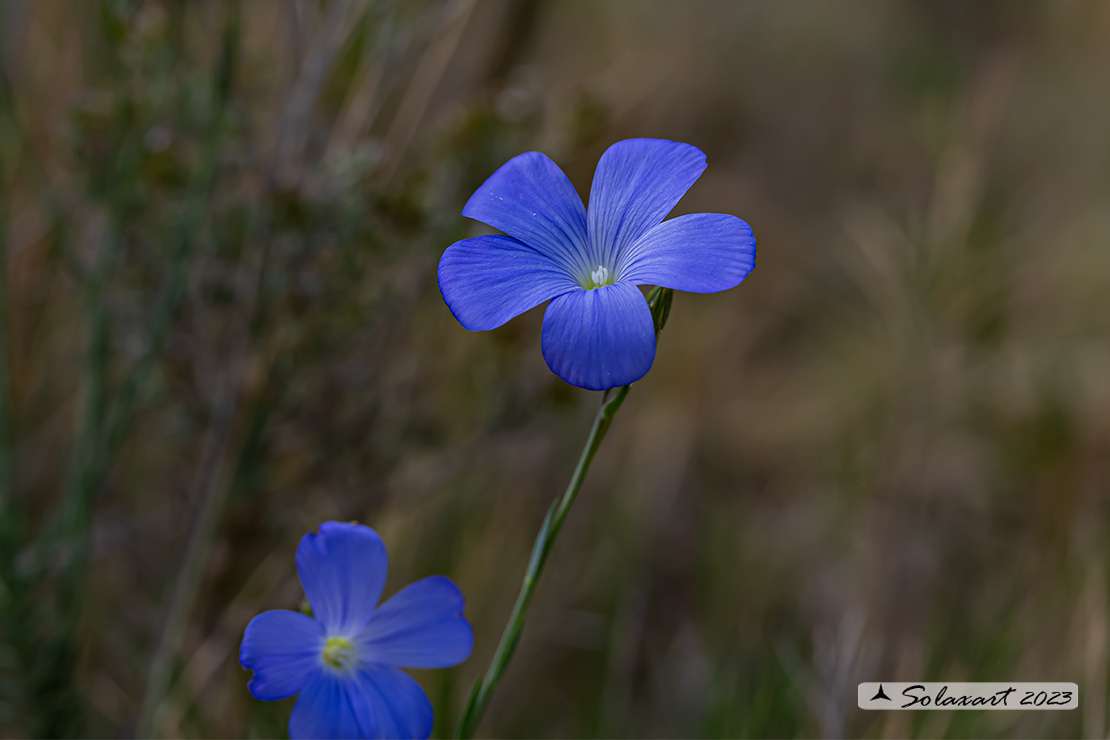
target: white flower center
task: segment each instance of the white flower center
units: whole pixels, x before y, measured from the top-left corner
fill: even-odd
[[[603,287],[609,284],[609,272],[606,267],[599,265],[597,269],[590,274],[591,282],[587,289],[593,289]]]

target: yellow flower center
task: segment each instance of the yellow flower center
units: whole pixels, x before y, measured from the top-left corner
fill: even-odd
[[[341,669],[345,669],[351,666],[356,657],[354,647],[348,639],[341,637],[332,637],[327,639],[324,648],[323,655],[323,659],[326,664],[334,668]]]

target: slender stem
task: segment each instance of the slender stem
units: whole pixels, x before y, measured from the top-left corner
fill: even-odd
[[[605,392],[575,470],[563,495],[551,505],[544,519],[534,544],[522,585],[508,622],[487,672],[472,693],[457,729],[456,738],[472,738],[497,686],[514,653],[524,626],[527,611],[533,597],[538,580],[559,532],[589,471],[590,466],[611,424],[613,417],[623,403],[631,386],[626,385]],[[673,293],[668,289],[654,288],[648,296],[657,335],[662,329],[669,314]]]
[[[627,394],[630,386],[622,386],[614,392],[607,391],[598,410],[573,475],[562,497],[554,502],[548,511],[534,545],[522,586],[507,625],[490,666],[462,718],[456,735],[460,738],[471,738],[491,698],[492,693],[513,655],[523,628],[527,610],[533,597],[538,580],[554,542],[587,475],[590,465],[606,434],[614,416]]]

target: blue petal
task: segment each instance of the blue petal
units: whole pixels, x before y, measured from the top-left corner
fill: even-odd
[[[663,222],[645,234],[626,251],[618,268],[620,278],[636,284],[651,284],[688,292],[711,293],[735,287],[754,269],[756,248],[753,231],[745,221],[731,215],[701,213],[683,216]]]
[[[418,683],[404,672],[391,666],[371,664],[360,669],[357,677],[361,695],[368,703],[368,713],[375,723],[373,737],[384,738],[427,738],[431,733],[434,717],[433,710],[425,693]]]
[[[447,248],[439,264],[439,285],[445,301],[457,320],[468,330],[479,331],[492,329],[545,301],[579,287],[561,267],[546,256],[515,239],[502,236],[481,236],[460,241]]]
[[[613,144],[602,156],[596,169],[590,195],[588,229],[592,263],[611,267],[622,252],[666,216],[706,168],[706,157],[702,151],[690,145],[672,141],[655,139],[630,139]]]
[[[463,615],[464,598],[457,586],[448,577],[432,576],[410,584],[380,606],[359,636],[360,654],[364,645],[367,659],[376,662],[412,668],[442,668],[456,665],[469,657],[473,644],[473,630]]]
[[[254,617],[246,628],[240,651],[240,662],[243,667],[255,672],[248,686],[253,697],[263,700],[278,700],[290,697],[300,692],[309,678],[320,669],[320,660],[325,639],[322,623],[302,613],[283,610],[266,611]]]
[[[593,290],[580,290],[563,295],[550,303],[545,316],[542,333],[542,348],[545,359],[552,371],[569,383],[590,390],[602,390],[631,383],[645,375],[652,365],[655,352],[655,337],[652,317],[646,301],[638,288],[628,282],[620,282]]]
[[[583,261],[587,234],[585,209],[579,196],[566,176],[554,162],[538,151],[516,156],[500,168],[475,192],[462,211],[463,215],[490,225],[527,244],[556,262],[573,275],[581,271],[585,265]]]
[[[320,526],[320,535],[309,533],[301,540],[296,557],[297,570],[314,615],[322,622],[329,635],[355,635],[368,621],[380,597],[387,573],[387,552],[379,536],[369,527],[352,523],[326,522]]]
[[[343,674],[323,671],[309,682],[295,705],[289,721],[290,740],[317,738],[427,738],[431,732],[434,715],[426,694],[413,679],[396,668],[366,663],[355,673]]]
[[[295,704],[289,720],[289,733],[291,740],[325,740],[345,738],[375,738],[376,723],[373,718],[369,700],[365,697],[355,674],[341,674],[328,670],[321,670],[309,681]]]

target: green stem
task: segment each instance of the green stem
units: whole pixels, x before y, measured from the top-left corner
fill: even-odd
[[[585,480],[592,462],[611,424],[613,417],[623,403],[631,386],[627,385],[605,392],[574,472],[564,493],[548,510],[535,541],[520,592],[491,663],[480,683],[475,686],[457,729],[456,738],[472,738],[492,697],[494,691],[515,652],[538,581],[556,538]],[[657,335],[661,331],[669,314],[673,292],[655,287],[648,296]]]

